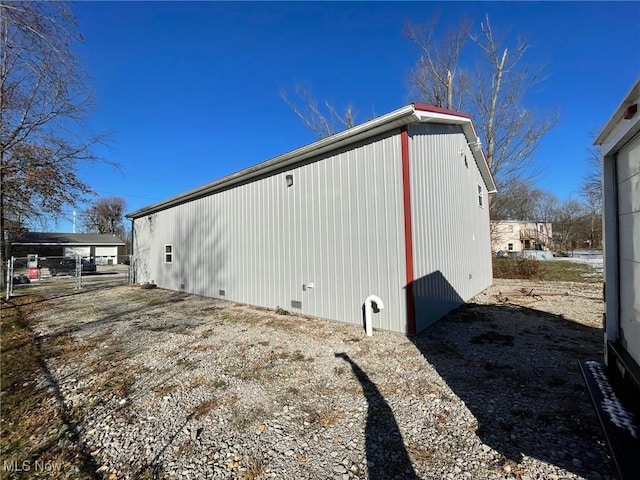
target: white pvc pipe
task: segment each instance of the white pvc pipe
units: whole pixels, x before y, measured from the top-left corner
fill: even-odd
[[[373,312],[372,303],[376,303],[378,309],[381,310],[385,307],[382,301],[377,295],[371,295],[366,298],[365,303],[365,330],[367,336],[373,336],[372,317]]]

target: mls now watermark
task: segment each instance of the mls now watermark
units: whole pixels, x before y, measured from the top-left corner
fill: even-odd
[[[22,461],[14,460],[4,460],[2,464],[2,470],[5,472],[56,472],[61,470],[61,464],[56,462],[33,460],[35,461],[27,460]]]

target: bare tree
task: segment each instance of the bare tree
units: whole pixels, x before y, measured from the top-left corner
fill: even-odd
[[[541,189],[534,207],[534,215],[532,218],[537,222],[549,223],[554,221],[558,207],[559,201],[557,197],[549,192],[542,190]]]
[[[83,223],[86,231],[93,233],[108,233],[116,235],[124,239],[126,235],[124,224],[124,216],[126,209],[126,202],[124,198],[120,197],[106,197],[96,200],[84,213]]]
[[[339,131],[353,127],[355,123],[354,111],[351,105],[345,106],[343,114],[339,114],[337,110],[331,102],[325,100],[323,107],[319,106],[317,101],[307,87],[299,84],[295,86],[295,93],[298,99],[297,102],[290,100],[285,90],[281,90],[280,95],[283,100],[311,131],[319,138],[325,138]]]
[[[468,87],[467,82],[468,78],[465,71],[460,68],[460,56],[471,29],[471,23],[463,18],[459,26],[450,29],[444,37],[436,38],[438,19],[435,15],[429,24],[415,24],[411,22],[406,23],[403,33],[405,37],[416,45],[420,53],[420,57],[417,63],[410,73],[409,82],[411,93],[419,96],[421,100],[438,107],[457,110],[461,108]]]
[[[508,220],[537,221],[538,209],[541,199],[548,193],[534,187],[530,182],[516,180],[506,185],[506,190],[504,194],[494,197],[492,204],[492,220]]]
[[[538,118],[524,107],[524,97],[534,89],[543,79],[543,69],[524,64],[522,60],[530,45],[525,39],[519,38],[512,52],[497,39],[486,15],[486,21],[481,24],[481,34],[470,37],[483,53],[485,62],[476,72],[469,84],[469,102],[470,110],[479,127],[480,132],[486,144],[487,161],[496,179],[505,183],[513,180],[530,178],[535,172],[532,168],[532,160],[539,146],[541,138],[557,123],[557,115],[545,115]]]
[[[590,152],[587,171],[583,178],[580,195],[587,211],[588,221],[588,243],[591,248],[599,248],[602,243],[602,161],[599,148],[593,147]]]
[[[554,237],[563,244],[571,247],[572,251],[579,244],[581,224],[585,216],[584,204],[574,199],[569,198],[558,205],[554,217],[554,224],[553,229]]]
[[[410,76],[410,82],[420,100],[461,109],[471,114],[483,140],[488,163],[501,191],[501,196],[511,195],[510,183],[517,189],[535,176],[534,157],[541,139],[557,122],[557,115],[536,116],[525,107],[525,98],[543,79],[543,69],[533,67],[525,62],[524,58],[529,46],[526,40],[518,39],[511,50],[497,38],[487,16],[480,26],[480,32],[469,34],[470,44],[476,46],[475,55],[466,56],[477,64],[475,68],[462,68],[462,53],[467,44],[462,37],[454,32],[437,41],[435,36],[436,22],[432,22],[423,35],[411,34],[408,38],[418,45],[421,55]],[[462,20],[459,29],[460,33],[469,32],[468,21]],[[446,94],[446,103],[442,103]],[[493,211],[495,202],[491,202]]]
[[[0,261],[6,257],[10,243],[9,236],[35,220],[60,216],[65,205],[75,205],[91,189],[77,175],[78,161],[95,160],[90,148],[104,137],[92,136],[88,137],[80,133],[83,120],[92,103],[83,75],[72,49],[73,43],[81,40],[76,22],[65,2],[15,2],[0,0],[0,228],[1,234]]]

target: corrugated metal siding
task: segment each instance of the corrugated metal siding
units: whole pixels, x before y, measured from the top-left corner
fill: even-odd
[[[417,332],[421,330],[492,283],[488,202],[486,188],[460,126],[451,125],[426,124],[409,125],[409,150],[411,185],[411,202],[413,233],[414,287]],[[478,183],[482,186],[484,207],[478,207]]]
[[[621,343],[636,362],[640,363],[640,133],[617,152],[616,162],[618,207],[619,256],[618,271],[620,281],[619,298],[619,331]]]
[[[406,319],[404,293],[404,246],[400,139],[397,131],[297,168],[159,212],[150,216],[135,220],[135,247],[138,281],[153,281],[161,287],[215,297],[224,289],[225,299],[272,308],[278,306],[305,314],[357,324],[362,322],[362,304],[368,295],[376,294],[384,301],[385,309],[374,315],[374,327],[406,333]],[[164,264],[162,252],[165,244],[174,244],[174,264]],[[287,188],[284,177],[293,174],[294,186]],[[303,302],[301,310],[292,307],[291,300]],[[312,282],[315,288],[303,291],[302,286]]]

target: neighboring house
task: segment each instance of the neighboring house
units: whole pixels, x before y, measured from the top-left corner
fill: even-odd
[[[596,362],[583,362],[581,366],[607,439],[612,451],[619,478],[624,479],[640,479],[640,461],[637,455],[640,450],[640,111],[640,79],[631,90],[597,138],[595,143],[600,146],[603,159],[603,205],[605,306],[604,367]]]
[[[552,224],[548,222],[538,222],[507,220],[491,222],[491,239],[493,252],[521,252],[527,250],[538,250],[551,251],[555,250],[557,246],[553,239]]]
[[[73,257],[78,256],[95,259],[97,265],[123,263],[125,259],[125,242],[118,237],[111,234],[58,233],[52,232],[29,232],[11,242],[12,256],[25,258],[29,255],[37,255],[41,257]]]
[[[301,314],[356,324],[363,323],[363,304],[370,295],[378,296],[385,306],[372,316],[375,328],[411,334],[421,330],[492,283],[488,196],[496,188],[470,118],[463,114],[426,105],[413,104],[167,200],[126,215],[133,220],[134,273],[137,282],[153,282],[161,287],[271,308],[279,307]]]

